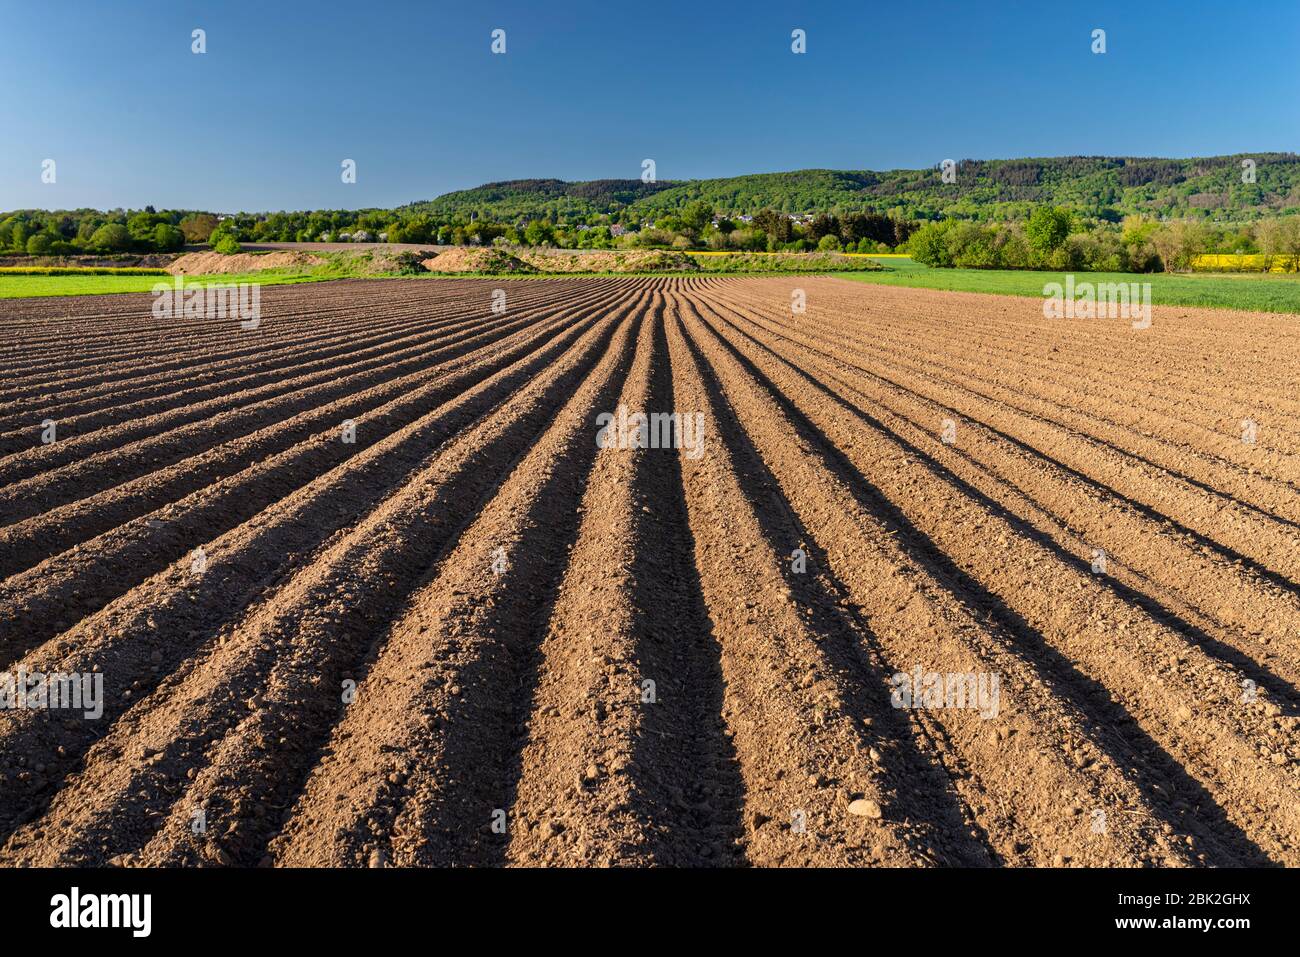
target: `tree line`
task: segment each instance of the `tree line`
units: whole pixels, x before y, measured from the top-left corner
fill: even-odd
[[[752,252],[836,251],[862,253],[907,252],[924,264],[941,267],[1087,270],[1140,272],[1189,269],[1201,253],[1252,255],[1254,267],[1300,267],[1300,216],[1288,215],[1235,224],[1216,223],[1193,217],[1166,220],[1135,213],[1114,222],[1075,208],[1049,204],[1026,206],[1024,215],[1000,220],[950,218],[922,223],[872,209],[795,215],[766,206],[749,215],[729,214],[698,198],[644,222],[621,223],[622,217],[600,214],[568,219],[540,215],[501,222],[471,214],[438,215],[423,206],[382,209],[229,214],[179,210],[50,211],[28,210],[0,215],[0,254],[42,256],[170,252],[201,243],[222,252],[238,252],[243,242],[378,242],[473,246],[512,245],[605,249],[634,248]],[[1004,174],[1014,180],[1029,173],[1009,165]]]
[[[102,212],[93,210],[55,211],[26,210],[0,215],[0,253],[39,256],[89,254],[177,252],[188,242],[204,242],[218,223],[218,217],[209,213],[181,211],[157,211],[151,205],[143,210]]]
[[[1191,270],[1199,256],[1210,253],[1250,255],[1265,272],[1274,267],[1292,270],[1300,269],[1300,216],[1286,216],[1237,225],[1214,224],[1189,217],[1165,221],[1143,215],[1129,215],[1118,223],[1092,220],[1058,206],[1045,205],[1035,208],[1025,220],[1005,222],[980,222],[951,219],[922,225],[911,237],[906,249],[916,261],[936,267],[1138,272]]]

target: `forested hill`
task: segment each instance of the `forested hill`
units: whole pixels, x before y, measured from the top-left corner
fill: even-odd
[[[610,214],[624,221],[653,220],[698,199],[725,213],[752,214],[765,207],[789,213],[844,212],[868,209],[912,219],[961,218],[1015,218],[1034,204],[1054,203],[1109,220],[1140,212],[1169,217],[1202,216],[1218,220],[1248,220],[1300,207],[1300,154],[1263,153],[1189,159],[1086,157],[958,161],[953,182],[944,182],[940,169],[873,171],[806,170],[711,179],[643,183],[640,179],[569,182],[554,179],[514,180],[451,193],[406,207],[407,211],[449,217],[470,216],[504,222],[541,216],[564,222]]]

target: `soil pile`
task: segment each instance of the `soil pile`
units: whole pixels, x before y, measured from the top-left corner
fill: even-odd
[[[424,260],[422,264],[428,271],[438,273],[521,274],[536,272],[536,268],[515,255],[498,248],[472,248],[459,247],[449,249],[430,259]]]
[[[209,251],[182,255],[165,267],[174,275],[234,274],[264,270],[301,268],[321,265],[326,261],[318,256],[297,252],[274,252],[261,254],[249,253],[226,254]]]

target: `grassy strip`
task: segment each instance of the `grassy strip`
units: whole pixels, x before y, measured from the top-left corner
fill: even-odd
[[[1151,283],[1152,304],[1193,306],[1265,312],[1300,314],[1300,276],[1272,274],[1177,274],[1081,273],[1074,273],[1075,283]],[[1044,285],[1050,282],[1065,283],[1065,272],[1048,271],[990,270],[930,268],[909,260],[882,260],[889,270],[858,273],[837,273],[843,278],[869,283],[916,288],[987,293],[1042,298]]]
[[[13,276],[0,274],[0,299],[17,298],[111,294],[149,292],[160,282],[171,283],[171,275],[95,275]],[[279,271],[270,270],[238,274],[212,275],[185,278],[185,288],[216,284],[255,283],[263,285],[279,285],[328,280],[339,277],[328,275],[317,275],[300,271]]]
[[[48,267],[6,266],[0,268],[0,275],[35,276],[81,276],[104,275],[149,276],[165,276],[170,274],[165,269],[141,267],[76,267],[56,266]]]

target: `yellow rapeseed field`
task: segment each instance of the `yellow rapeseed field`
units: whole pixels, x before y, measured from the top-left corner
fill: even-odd
[[[1202,254],[1193,259],[1193,269],[1199,271],[1263,271],[1265,257],[1261,254]],[[1297,262],[1294,257],[1273,256],[1268,272],[1276,273],[1297,272]]]

